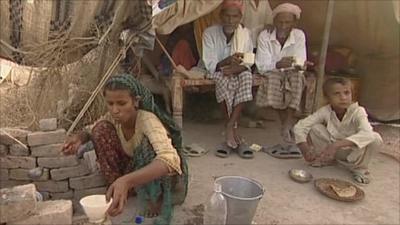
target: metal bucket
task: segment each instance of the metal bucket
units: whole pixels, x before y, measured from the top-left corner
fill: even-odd
[[[250,225],[255,214],[258,204],[264,193],[264,189],[262,185],[256,181],[245,177],[237,176],[224,176],[216,179],[215,182],[222,186],[222,192],[225,197],[227,201],[227,225],[237,224],[246,225]]]

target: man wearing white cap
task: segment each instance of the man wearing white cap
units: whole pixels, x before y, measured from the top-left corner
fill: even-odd
[[[256,104],[261,107],[271,107],[278,111],[282,127],[281,132],[284,141],[288,143],[294,143],[294,138],[292,132],[292,128],[294,124],[294,114],[296,110],[299,110],[302,93],[304,85],[304,74],[295,68],[303,67],[306,61],[306,44],[305,35],[302,30],[294,28],[298,20],[300,19],[301,9],[296,5],[288,3],[284,3],[276,7],[273,11],[274,30],[271,32],[265,30],[261,32],[258,38],[258,44],[255,63],[259,72],[266,77],[264,84],[259,87],[256,99]]]
[[[218,103],[221,103],[223,111],[226,117],[225,132],[226,137],[224,143],[219,146],[215,154],[220,157],[228,157],[232,150],[237,150],[238,154],[244,158],[253,158],[253,152],[247,148],[246,144],[241,139],[237,133],[237,123],[245,103],[253,100],[252,91],[252,75],[250,71],[251,65],[244,64],[244,54],[253,52],[253,43],[251,39],[250,32],[240,24],[244,10],[244,6],[242,0],[224,0],[220,13],[221,23],[210,27],[205,30],[203,36],[203,49],[202,60],[208,73],[208,78],[215,80],[216,86],[216,98]]]

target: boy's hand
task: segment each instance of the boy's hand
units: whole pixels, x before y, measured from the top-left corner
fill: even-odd
[[[299,142],[298,147],[302,153],[302,154],[304,158],[307,162],[311,162],[315,160],[316,158],[316,154],[314,152],[306,142],[302,142],[304,143],[300,143]]]
[[[329,145],[322,151],[322,152],[319,157],[318,157],[321,162],[329,162],[334,160],[336,152],[337,152],[338,148],[333,144]]]

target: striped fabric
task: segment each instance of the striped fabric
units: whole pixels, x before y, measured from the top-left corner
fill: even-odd
[[[229,117],[232,112],[234,107],[240,103],[241,103],[253,100],[252,91],[252,75],[249,71],[245,71],[236,76],[230,77],[225,77],[221,72],[217,72],[209,76],[209,78],[214,79],[216,84],[215,91],[216,89],[216,98],[218,103],[225,101],[227,108]]]
[[[259,87],[256,98],[256,105],[260,107],[271,107],[275,109],[285,109],[289,107],[298,111],[300,110],[300,104],[305,83],[305,79],[302,73],[291,71],[286,72],[272,72],[265,74],[264,83]]]

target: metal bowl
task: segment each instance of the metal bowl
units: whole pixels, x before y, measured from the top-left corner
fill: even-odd
[[[289,170],[289,176],[295,181],[301,183],[306,183],[312,180],[313,178],[312,174],[306,171],[307,170],[297,169],[293,169]]]

